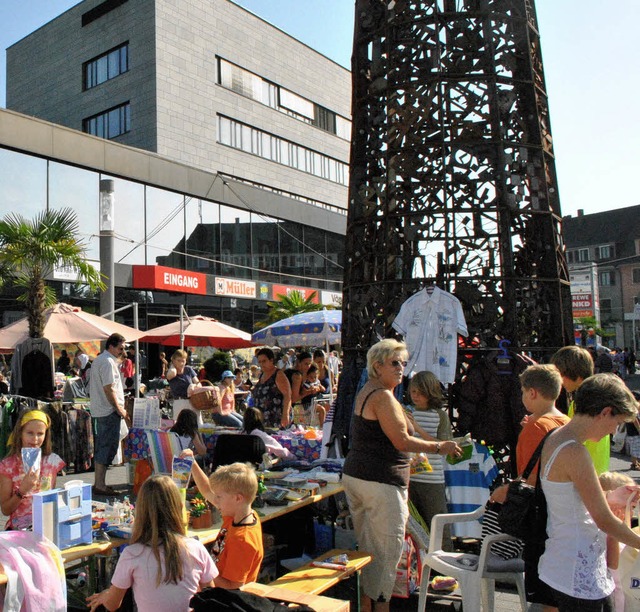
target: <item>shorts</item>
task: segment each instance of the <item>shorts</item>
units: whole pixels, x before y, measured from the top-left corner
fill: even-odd
[[[372,562],[362,570],[361,584],[363,593],[376,602],[385,602],[390,600],[396,580],[396,569],[403,550],[405,528],[408,517],[407,489],[387,484],[355,478],[347,475],[343,475],[343,482],[358,544],[360,550],[370,553],[373,558]]]
[[[613,595],[601,599],[591,600],[573,597],[554,589],[552,589],[559,612],[615,612]]]
[[[114,412],[106,417],[93,417],[94,437],[94,459],[95,463],[103,465],[110,465],[117,453],[120,442],[120,422],[122,418],[118,413]]]

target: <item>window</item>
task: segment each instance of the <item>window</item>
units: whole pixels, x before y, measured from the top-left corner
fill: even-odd
[[[612,245],[602,245],[604,246],[595,247],[595,259],[598,260],[608,259],[613,257],[613,249]]]
[[[632,281],[635,285],[636,284],[640,283],[640,268],[634,268],[632,272]]]
[[[589,261],[589,250],[585,248],[586,249],[579,249],[577,252],[577,261],[580,262],[584,262]]]
[[[599,286],[611,286],[615,285],[615,276],[613,271],[603,271],[598,274],[599,282]]]
[[[130,103],[127,102],[123,104],[83,120],[83,131],[90,134],[104,138],[111,139],[121,135],[130,131]]]
[[[128,42],[112,50],[87,62],[83,66],[83,74],[84,90],[90,89],[123,73],[129,71]]]
[[[612,304],[612,300],[610,299],[602,299],[601,298],[600,303],[601,314],[606,315],[604,314],[608,315],[611,314]]]
[[[574,263],[574,258],[575,254],[574,251],[568,251],[567,254],[567,262],[570,263]]]
[[[218,143],[223,144],[308,173],[330,181],[345,185],[348,185],[348,166],[344,163],[312,150],[226,117],[218,116]]]
[[[301,121],[315,126],[346,140],[351,140],[351,122],[332,111],[306,99],[293,92],[268,81],[261,77],[223,59],[218,56],[218,84],[239,94],[252,99]]]

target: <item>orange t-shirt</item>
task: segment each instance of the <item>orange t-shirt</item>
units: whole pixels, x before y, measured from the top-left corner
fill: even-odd
[[[239,582],[243,584],[257,580],[264,554],[263,547],[261,523],[254,512],[255,523],[247,525],[234,525],[232,517],[228,516],[223,517],[222,525],[218,536],[212,546],[211,552],[221,577],[233,582]]]
[[[545,415],[537,419],[529,420],[523,428],[519,436],[516,449],[516,463],[518,476],[522,474],[535,450],[548,431],[565,424],[570,420],[568,416],[562,414],[560,415]],[[538,472],[538,465],[536,465],[533,470],[530,477],[530,482],[535,478]]]

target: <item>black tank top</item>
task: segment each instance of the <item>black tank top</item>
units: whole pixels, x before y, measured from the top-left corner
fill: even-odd
[[[397,450],[383,431],[378,420],[365,419],[362,415],[367,401],[371,395],[381,389],[375,389],[366,396],[362,406],[360,415],[354,414],[351,436],[351,447],[344,464],[343,473],[355,478],[387,484],[404,488],[408,487],[410,471],[409,455]]]

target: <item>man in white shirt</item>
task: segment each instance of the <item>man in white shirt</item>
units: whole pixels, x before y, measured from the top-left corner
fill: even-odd
[[[119,362],[125,351],[125,338],[121,335],[116,333],[111,335],[106,342],[105,350],[93,361],[90,382],[90,408],[94,423],[95,438],[94,443],[95,480],[93,490],[94,494],[109,496],[118,495],[115,490],[107,486],[105,481],[107,467],[113,460],[117,452],[120,439],[119,435],[121,418],[127,418],[124,400],[124,391],[119,370]]]

